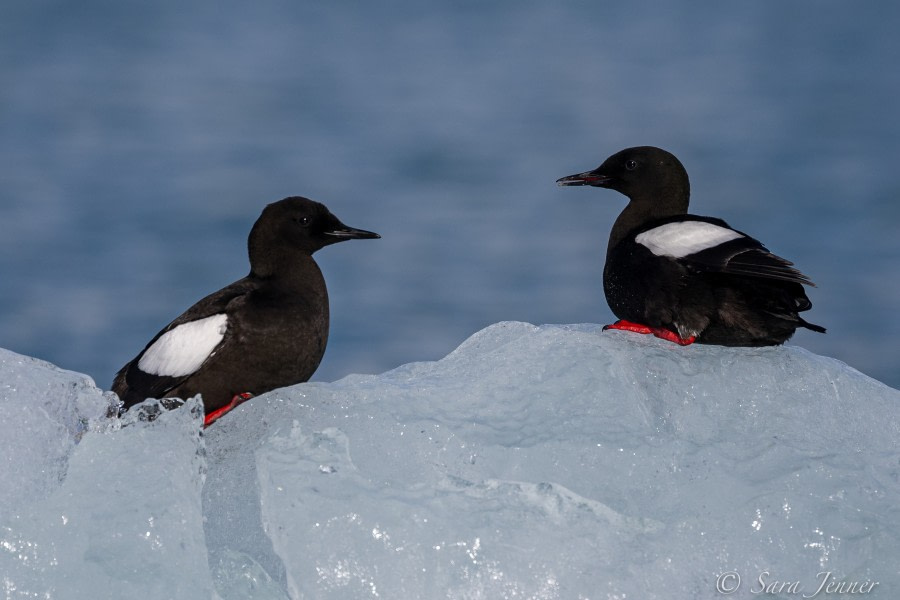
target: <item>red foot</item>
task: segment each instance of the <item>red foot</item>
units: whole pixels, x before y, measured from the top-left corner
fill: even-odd
[[[253,393],[243,392],[245,393],[236,394],[228,404],[213,411],[205,415],[204,422],[204,427],[207,427],[224,415],[246,401],[253,397]]]
[[[691,336],[687,338],[681,338],[676,333],[664,328],[652,328],[652,332],[656,337],[684,346],[692,344],[695,340],[697,336]]]
[[[694,342],[696,338],[694,335],[687,338],[681,338],[675,333],[667,329],[660,327],[652,327],[624,320],[619,320],[616,323],[604,326],[603,330],[613,329],[629,331],[642,334],[652,334],[657,337],[683,346],[688,345]]]
[[[649,334],[654,332],[650,327],[622,319],[612,324],[606,325],[603,328],[603,332],[610,329],[623,330],[643,334]]]

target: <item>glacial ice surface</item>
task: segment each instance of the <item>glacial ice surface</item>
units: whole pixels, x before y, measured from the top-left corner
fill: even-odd
[[[408,364],[378,376],[353,375],[333,383],[307,383],[258,396],[201,433],[198,400],[148,423],[130,414],[120,420],[105,416],[112,398],[85,376],[3,350],[0,354],[0,550],[0,598],[460,598],[643,598],[712,598],[739,585],[732,597],[799,597],[813,594],[823,579],[838,584],[877,582],[865,598],[896,598],[900,581],[900,393],[836,361],[791,346],[753,349],[674,345],[646,336],[607,331],[594,325],[544,326],[504,321],[477,333],[441,361]],[[781,582],[782,594],[757,593]]]

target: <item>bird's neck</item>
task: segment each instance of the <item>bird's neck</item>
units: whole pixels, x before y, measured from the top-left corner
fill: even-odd
[[[678,193],[672,193],[662,196],[667,199],[662,201],[657,198],[650,199],[632,198],[629,203],[616,219],[611,232],[606,256],[635,229],[651,221],[688,213],[689,196],[687,192],[679,190]]]
[[[308,252],[288,249],[282,249],[278,251],[251,255],[251,276],[272,281],[282,286],[298,285],[302,286],[317,285],[320,281],[324,288],[324,279],[316,262]]]

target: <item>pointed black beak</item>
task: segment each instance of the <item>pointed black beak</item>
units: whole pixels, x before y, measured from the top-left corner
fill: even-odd
[[[599,174],[596,170],[586,172],[563,177],[557,180],[558,186],[584,186],[586,185],[598,187],[608,187],[612,179],[605,175]]]
[[[342,241],[350,239],[378,239],[382,237],[378,234],[370,231],[349,227],[341,224],[340,225],[330,230],[322,232],[326,235],[338,238],[334,241]]]

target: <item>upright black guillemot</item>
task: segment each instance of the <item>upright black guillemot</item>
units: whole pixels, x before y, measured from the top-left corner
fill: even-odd
[[[148,398],[188,398],[201,393],[208,425],[248,398],[273,389],[307,381],[317,369],[325,351],[329,329],[329,305],[324,277],[311,255],[325,246],[350,239],[379,238],[378,234],[346,226],[322,204],[302,197],[289,197],[267,205],[249,233],[248,246],[251,269],[247,276],[202,299],[160,331],[137,356],[117,373],[112,388],[126,409]]]
[[[609,157],[597,169],[557,179],[559,186],[594,186],[616,190],[631,199],[614,223],[609,240],[604,271],[604,290],[609,306],[620,321],[604,327],[646,333],[684,345],[694,342],[730,346],[757,346],[778,345],[788,340],[799,326],[824,334],[824,327],[807,322],[797,314],[812,307],[802,285],[815,285],[790,262],[769,252],[758,240],[732,228],[721,219],[688,214],[689,182],[686,170],[673,154],[655,147],[646,146],[625,149]]]

